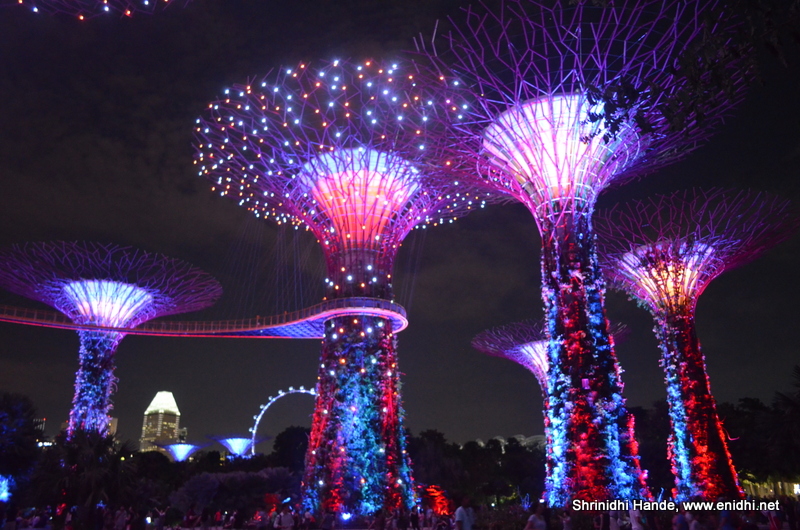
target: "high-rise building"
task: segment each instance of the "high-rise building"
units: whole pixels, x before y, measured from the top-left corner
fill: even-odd
[[[140,452],[161,450],[158,446],[178,442],[181,430],[179,426],[180,418],[180,413],[172,392],[159,390],[144,413],[142,432],[140,440]]]

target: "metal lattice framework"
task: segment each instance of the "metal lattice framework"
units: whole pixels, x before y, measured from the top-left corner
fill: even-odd
[[[392,300],[392,268],[399,246],[412,227],[443,224],[482,206],[490,197],[481,185],[466,186],[448,170],[451,164],[430,140],[444,130],[443,122],[428,117],[435,112],[452,114],[456,121],[462,110],[443,98],[437,83],[418,83],[415,72],[404,65],[367,61],[362,63],[334,62],[277,70],[263,79],[228,89],[223,99],[211,103],[196,127],[197,149],[196,161],[200,175],[212,180],[214,190],[235,200],[259,217],[306,227],[319,240],[327,261],[326,300],[360,296]],[[370,515],[379,510],[413,506],[413,486],[402,430],[402,413],[393,322],[378,315],[343,313],[327,320],[317,388],[317,396],[303,484],[304,502],[310,510]]]
[[[375,296],[388,299],[392,263],[402,241],[413,227],[451,222],[458,216],[483,206],[490,197],[486,192],[460,183],[447,169],[450,164],[429,140],[443,130],[441,123],[427,116],[447,105],[426,83],[418,83],[414,71],[396,64],[383,65],[369,60],[359,65],[336,61],[318,66],[302,63],[298,67],[278,70],[261,80],[225,90],[225,98],[210,104],[206,116],[198,119],[196,133],[198,148],[196,159],[201,175],[214,182],[214,190],[233,199],[259,217],[307,227],[323,245],[329,272],[328,285],[332,297],[353,296]]]
[[[138,13],[151,14],[162,10],[169,6],[178,3],[187,4],[189,0],[17,0],[18,5],[26,7],[35,13],[59,13],[85,20],[100,16],[111,16],[130,17]]]
[[[497,12],[469,7],[448,40],[448,50],[435,60],[439,79],[455,90],[449,97],[469,100],[463,119],[453,122],[458,132],[451,134],[451,158],[474,160],[494,184],[528,206],[540,222],[558,211],[592,208],[598,194],[612,183],[618,184],[672,162],[696,148],[743,97],[746,74],[742,57],[715,49],[716,55],[705,57],[702,42],[710,35],[724,36],[724,42],[714,41],[714,46],[731,45],[739,23],[721,10],[721,3],[714,0],[686,3],[681,1],[629,0],[599,7],[583,1],[571,7],[560,2],[550,6],[531,0],[510,0]],[[715,87],[708,78],[724,71],[730,84]],[[693,72],[686,72],[685,55],[696,54]],[[676,114],[680,114],[681,131],[675,131]],[[459,87],[474,95],[470,101]]]
[[[487,330],[475,336],[471,343],[472,347],[485,354],[508,359],[521,365],[533,373],[541,388],[542,392],[546,397],[547,385],[547,373],[548,369],[546,325],[543,321],[526,320],[526,321],[512,323]]]
[[[665,312],[694,311],[698,298],[712,280],[727,270],[747,263],[790,236],[797,227],[797,214],[786,199],[765,193],[714,188],[685,190],[618,205],[598,215],[596,223],[602,260],[608,265],[604,270],[609,282],[642,302],[652,311]]]
[[[132,248],[86,242],[48,242],[16,245],[0,250],[0,285],[12,292],[50,305],[66,315],[76,324],[101,326],[106,329],[79,329],[80,343],[79,364],[68,430],[70,436],[78,429],[105,433],[108,426],[111,396],[116,383],[113,357],[119,342],[126,334],[113,328],[132,328],[145,321],[160,316],[199,310],[211,305],[221,296],[222,288],[211,276],[185,262]]]
[[[452,101],[465,101],[460,121],[443,112],[436,117],[451,127],[442,141],[454,162],[473,168],[462,179],[487,183],[525,204],[535,217],[542,236],[542,293],[548,325],[549,363],[546,429],[548,436],[548,468],[545,497],[551,506],[563,506],[575,498],[590,500],[639,498],[648,496],[633,433],[633,417],[626,411],[619,366],[610,341],[604,306],[604,284],[597,261],[591,218],[597,196],[611,183],[619,183],[673,161],[692,149],[742,96],[742,60],[732,54],[707,54],[699,44],[709,35],[726,42],[736,25],[725,13],[716,12],[717,1],[692,2],[651,0],[623,1],[600,7],[584,2],[545,5],[531,0],[508,0],[495,13],[481,7],[467,9],[462,20],[456,20],[446,48],[426,71]],[[711,79],[725,78],[726,90],[712,88]],[[692,71],[681,68],[685,57],[692,57]],[[677,115],[683,119],[680,132],[673,129]]]
[[[534,374],[540,386],[544,398],[546,399],[547,391],[548,353],[547,325],[545,321],[526,320],[489,329],[475,336],[471,343],[472,347],[485,354],[508,359],[524,367]],[[617,324],[611,331],[615,342],[619,342],[620,338],[626,336],[628,330],[625,325]]]
[[[316,396],[316,393],[314,389],[307,389],[303,386],[297,387],[299,388],[289,387],[287,391],[279,390],[277,396],[269,396],[267,403],[263,404],[259,407],[259,413],[253,417],[254,421],[254,425],[250,430],[252,437],[251,453],[255,455],[256,439],[257,431],[262,418],[272,405],[273,405],[280,399],[286,396],[294,394],[306,394],[312,396]]]
[[[604,268],[611,284],[627,293],[651,312],[656,323],[655,330],[662,352],[661,365],[664,370],[672,428],[669,450],[676,485],[673,496],[680,501],[698,498],[713,500],[721,496],[734,498],[742,495],[710,388],[704,359],[696,333],[695,314],[697,300],[710,282],[726,270],[750,261],[787,237],[797,228],[799,219],[786,200],[767,194],[719,189],[684,191],[619,205],[597,216],[596,223]]]

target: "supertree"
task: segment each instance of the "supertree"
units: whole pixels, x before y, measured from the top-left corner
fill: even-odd
[[[543,404],[547,404],[547,391],[549,363],[548,358],[549,341],[547,337],[547,321],[524,320],[486,330],[474,337],[471,343],[472,347],[485,354],[510,360],[515,362],[527,369],[535,376],[542,394]],[[610,330],[612,334],[609,339],[613,345],[618,337],[627,333],[626,326],[618,324]],[[545,406],[543,411],[545,428],[545,449],[552,438],[549,432]]]
[[[84,20],[103,15],[115,15],[125,17],[130,17],[137,13],[154,13],[176,3],[186,4],[190,0],[16,0],[18,4],[26,7],[35,13],[58,13],[75,17],[80,20]]]
[[[660,363],[664,370],[672,429],[668,452],[675,478],[674,497],[680,501],[696,498],[715,501],[718,497],[737,498],[742,495],[710,389],[704,358],[696,333],[695,312],[698,298],[712,280],[727,270],[751,260],[789,235],[798,224],[798,216],[790,209],[788,201],[766,194],[715,189],[710,191],[695,190],[670,194],[619,205],[596,216],[601,261],[610,284],[624,291],[652,313],[655,323],[654,330],[662,352]]]
[[[248,458],[252,455],[248,455],[248,454],[256,444],[264,440],[263,438],[256,440],[250,437],[211,437],[225,447],[232,456],[242,458]]]
[[[543,396],[546,400],[548,363],[547,353],[548,343],[546,332],[546,322],[542,321],[527,320],[501,326],[484,331],[474,337],[471,343],[472,347],[485,354],[508,359],[514,361],[532,372],[540,386]]]
[[[68,316],[75,323],[86,327],[78,331],[80,339],[79,363],[68,427],[68,438],[78,430],[107,434],[112,394],[116,385],[114,356],[119,343],[125,335],[124,328],[131,328],[156,317],[198,310],[212,305],[222,294],[221,286],[209,275],[182,261],[128,247],[85,242],[48,242],[14,245],[0,250],[0,285],[12,292],[48,304]]]
[[[192,444],[190,443],[181,442],[179,443],[175,443],[158,446],[167,451],[172,457],[175,462],[184,462],[195,452],[204,447],[203,445]]]
[[[508,359],[521,365],[533,373],[539,383],[543,398],[547,398],[548,346],[549,342],[547,338],[546,321],[525,320],[489,329],[475,336],[471,343],[472,347],[485,354]],[[610,330],[612,334],[610,338],[614,342],[618,341],[620,336],[627,334],[626,326],[618,324]]]
[[[494,13],[480,7],[467,9],[463,20],[457,21],[441,54],[431,53],[431,74],[447,92],[466,100],[462,120],[442,119],[452,126],[444,140],[455,160],[471,161],[473,171],[464,180],[482,180],[523,203],[534,215],[542,239],[542,291],[547,327],[549,365],[546,408],[548,440],[546,498],[550,505],[563,505],[571,499],[626,499],[648,496],[633,434],[633,418],[626,410],[619,365],[610,340],[604,307],[604,285],[597,261],[591,219],[597,197],[611,183],[618,183],[668,163],[694,148],[730,106],[740,100],[743,84],[739,55],[726,52],[726,44],[736,25],[725,14],[712,14],[716,3],[649,0],[613,2],[603,6],[582,2],[549,6],[526,0],[508,0]],[[716,53],[711,53],[701,42],[714,43]],[[724,79],[723,89],[713,87],[717,79]]]
[[[450,222],[457,216],[482,206],[487,198],[474,187],[465,186],[447,172],[449,163],[427,141],[442,129],[442,123],[427,117],[433,108],[446,105],[434,84],[418,83],[413,71],[397,64],[330,62],[317,67],[306,64],[276,71],[259,81],[226,90],[224,99],[209,104],[207,115],[197,121],[199,174],[213,180],[214,190],[239,202],[257,216],[307,227],[320,242],[327,262],[326,300],[341,301],[342,311],[326,321],[317,386],[317,395],[303,483],[304,501],[309,510],[331,509],[343,515],[370,514],[379,509],[413,505],[413,485],[405,444],[395,335],[386,311],[358,314],[346,311],[349,299],[362,296],[392,301],[392,266],[400,244],[413,227]]]

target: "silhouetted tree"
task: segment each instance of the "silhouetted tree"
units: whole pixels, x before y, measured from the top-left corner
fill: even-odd
[[[777,453],[781,455],[780,465],[776,467],[776,478],[795,478],[800,476],[800,365],[794,365],[792,375],[792,383],[793,391],[786,393],[777,392],[774,401],[774,414],[772,434],[771,438],[775,446]]]
[[[36,460],[39,452],[37,445],[37,433],[34,421],[36,414],[35,407],[29,398],[20,394],[2,392],[0,396],[0,475],[11,476],[18,480],[25,474],[29,472]]]
[[[510,486],[515,489],[523,496],[527,494],[533,499],[540,499],[543,491],[545,476],[545,453],[542,447],[528,447],[521,445],[516,438],[510,438],[506,444],[500,462],[500,473]]]
[[[409,436],[407,445],[414,472],[414,478],[418,483],[426,485],[438,485],[450,492],[454,491],[464,478],[464,471],[460,456],[460,449],[456,444],[448,443],[443,433],[435,430],[424,430],[417,436]]]
[[[43,453],[33,473],[30,497],[31,504],[39,506],[62,504],[78,507],[78,517],[74,524],[76,530],[94,529],[94,509],[98,503],[132,505],[135,498],[135,474],[131,459],[133,452],[131,445],[127,443],[118,446],[112,436],[102,436],[95,432],[76,431],[71,440],[67,440],[64,432],[58,436],[53,447]]]
[[[274,467],[284,467],[294,472],[302,473],[304,469],[304,463],[310,429],[304,427],[290,426],[276,436],[273,445],[273,451],[269,456],[269,464]]]
[[[671,470],[671,466],[667,454],[667,443],[671,429],[667,402],[661,400],[654,402],[651,409],[646,409],[642,407],[633,407],[629,409],[634,416],[636,428],[636,438],[638,442],[642,468],[648,470],[648,486],[657,494],[660,490],[670,493],[675,484],[674,477]]]

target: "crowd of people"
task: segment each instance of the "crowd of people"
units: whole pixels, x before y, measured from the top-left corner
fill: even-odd
[[[450,514],[437,514],[431,509],[416,508],[379,511],[367,520],[351,521],[345,515],[326,512],[316,517],[310,512],[289,504],[261,508],[252,513],[241,511],[224,512],[206,507],[199,511],[193,506],[183,513],[183,518],[168,521],[168,508],[156,508],[139,511],[124,507],[97,506],[91,518],[95,530],[165,530],[170,529],[229,530],[338,530],[345,527],[362,528],[369,530],[474,530],[488,525],[481,524],[482,509],[474,510],[468,498],[464,498],[459,507]],[[782,497],[775,510],[734,512],[729,510],[687,511],[682,508],[673,514],[635,510],[598,512],[591,513],[593,530],[800,530],[800,500],[790,497]],[[13,505],[0,503],[0,530],[50,529],[55,530],[74,530],[78,508],[64,505],[42,509],[20,510]],[[577,526],[576,519],[588,517],[588,513],[546,508],[544,504],[538,504],[525,521],[520,521],[516,530],[571,530]],[[490,524],[485,530],[497,530]]]

